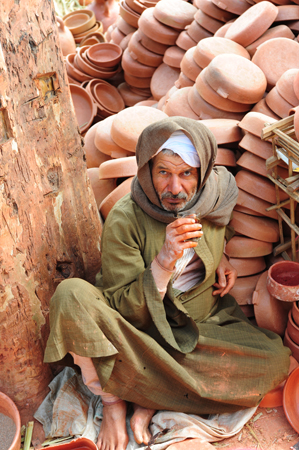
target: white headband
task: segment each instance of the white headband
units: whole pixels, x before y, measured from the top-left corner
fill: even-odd
[[[196,168],[200,167],[200,160],[197,152],[194,146],[191,141],[183,131],[177,131],[172,134],[169,138],[158,150],[155,155],[155,156],[164,149],[169,149],[180,156],[186,164],[192,167],[196,167]]]

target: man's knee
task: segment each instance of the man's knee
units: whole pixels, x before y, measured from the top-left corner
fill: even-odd
[[[64,280],[58,285],[54,294],[51,300],[51,307],[60,305],[58,306],[66,305],[70,303],[74,304],[77,301],[84,301],[84,298],[86,298],[86,290],[92,286],[86,281],[82,279],[78,278],[73,278]]]

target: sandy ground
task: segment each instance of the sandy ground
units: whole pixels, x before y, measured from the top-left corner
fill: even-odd
[[[290,425],[286,418],[282,407],[275,408],[259,408],[251,420],[246,424],[241,432],[234,437],[215,444],[214,445],[216,449],[235,450],[243,449],[274,450],[288,450],[299,441],[299,435]]]

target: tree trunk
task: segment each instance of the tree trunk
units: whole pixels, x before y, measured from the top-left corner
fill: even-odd
[[[71,99],[59,41],[52,0],[1,0],[0,7],[0,245],[0,389],[14,400],[19,408],[23,423],[30,419],[48,391],[47,386],[52,377],[50,366],[43,364],[44,348],[49,331],[48,316],[50,299],[58,283],[64,278],[79,277],[92,282],[100,266],[100,239],[101,225],[93,194],[88,180],[82,138],[79,131]]]

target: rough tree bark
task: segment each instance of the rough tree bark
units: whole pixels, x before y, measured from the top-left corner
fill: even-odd
[[[52,0],[1,0],[0,5],[0,330],[0,389],[14,400],[19,408],[23,423],[30,419],[48,391],[47,386],[52,376],[49,366],[43,363],[43,352],[49,329],[47,319],[50,299],[60,279],[77,276],[93,282],[100,265],[100,237],[101,225],[92,191],[87,177],[82,138],[79,131],[71,99],[58,36]]]

